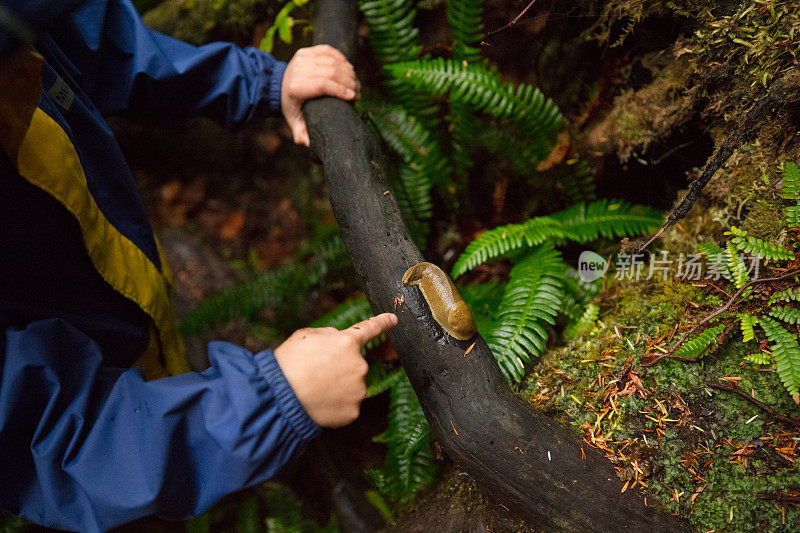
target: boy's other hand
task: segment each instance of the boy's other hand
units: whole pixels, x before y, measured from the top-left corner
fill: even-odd
[[[281,89],[281,106],[282,112],[292,131],[294,142],[309,147],[310,141],[302,111],[302,104],[307,100],[322,96],[333,96],[348,100],[354,99],[361,90],[353,67],[341,52],[328,45],[319,45],[298,50],[288,64],[284,74]]]
[[[366,396],[365,377],[369,366],[361,354],[361,349],[367,342],[392,329],[397,323],[398,317],[391,313],[383,313],[340,331],[333,327],[315,328],[304,328],[296,331],[274,351],[276,359],[293,391],[311,418],[320,426],[333,428],[348,425],[359,416],[361,402]]]

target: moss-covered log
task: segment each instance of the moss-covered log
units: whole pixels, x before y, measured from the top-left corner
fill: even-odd
[[[485,341],[478,336],[468,341],[458,341],[444,334],[433,318],[417,287],[402,287],[401,278],[408,267],[425,259],[412,241],[386,178],[384,158],[381,149],[349,103],[331,97],[308,102],[304,107],[314,153],[321,161],[330,186],[331,203],[343,237],[368,298],[376,312],[394,311],[396,297],[406,297],[397,312],[401,322],[389,335],[415,389],[438,442],[449,457],[503,503],[546,530],[583,531],[689,531],[687,522],[646,507],[640,494],[633,490],[624,491],[610,464],[597,450],[580,442],[575,435],[517,398],[506,384]],[[355,58],[356,10],[352,0],[322,0],[317,4],[316,43],[332,44],[350,58]],[[465,353],[474,340],[475,346],[466,356]]]

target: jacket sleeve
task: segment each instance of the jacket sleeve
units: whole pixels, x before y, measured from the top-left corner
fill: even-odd
[[[104,116],[124,114],[130,118],[165,125],[176,123],[198,115],[203,115],[231,128],[239,128],[254,117],[280,114],[281,85],[286,64],[253,47],[240,48],[230,43],[219,42],[196,47],[156,32],[145,25],[130,0],[84,0],[81,6],[70,11],[46,29],[79,72],[79,84]],[[57,1],[33,0],[37,4],[58,5]],[[22,5],[32,0],[10,0],[11,5]]]
[[[5,336],[0,338],[0,420],[0,507],[45,526],[81,531],[102,531],[146,515],[156,514],[169,519],[185,519],[203,512],[222,496],[270,478],[320,431],[299,403],[269,349],[254,355],[242,348],[221,341],[210,344],[211,367],[204,372],[145,382],[140,371],[101,367],[101,356],[95,343],[66,322],[54,319],[30,323],[24,329],[5,327]]]

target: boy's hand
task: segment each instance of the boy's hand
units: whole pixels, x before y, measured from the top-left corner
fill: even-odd
[[[333,428],[348,425],[359,416],[361,402],[366,396],[365,376],[369,367],[361,354],[361,349],[367,342],[392,329],[397,323],[398,317],[391,313],[383,313],[340,331],[332,327],[316,328],[304,328],[296,331],[274,351],[276,359],[287,380],[309,416],[320,426]]]
[[[341,52],[328,45],[319,45],[298,50],[288,64],[284,74],[281,90],[281,106],[282,112],[292,131],[294,143],[309,146],[310,140],[301,109],[306,100],[322,96],[333,96],[352,101],[361,90],[353,67]]]

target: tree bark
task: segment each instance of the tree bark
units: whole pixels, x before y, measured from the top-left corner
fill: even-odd
[[[321,160],[330,188],[330,200],[345,243],[374,312],[397,312],[399,323],[389,336],[412,383],[435,436],[444,451],[461,468],[476,478],[484,489],[534,523],[549,531],[690,531],[688,521],[645,507],[641,494],[631,488],[624,493],[611,465],[598,450],[582,443],[573,433],[517,398],[505,382],[485,341],[479,335],[468,341],[458,341],[446,335],[434,320],[417,287],[402,287],[401,278],[408,267],[424,260],[409,234],[387,180],[383,152],[350,104],[336,98],[322,98],[307,102],[304,108],[314,154]],[[315,44],[331,44],[352,60],[355,56],[357,13],[352,0],[321,0],[316,4]],[[403,304],[394,311],[395,298],[405,296]],[[467,356],[463,355],[472,342],[477,343]]]

